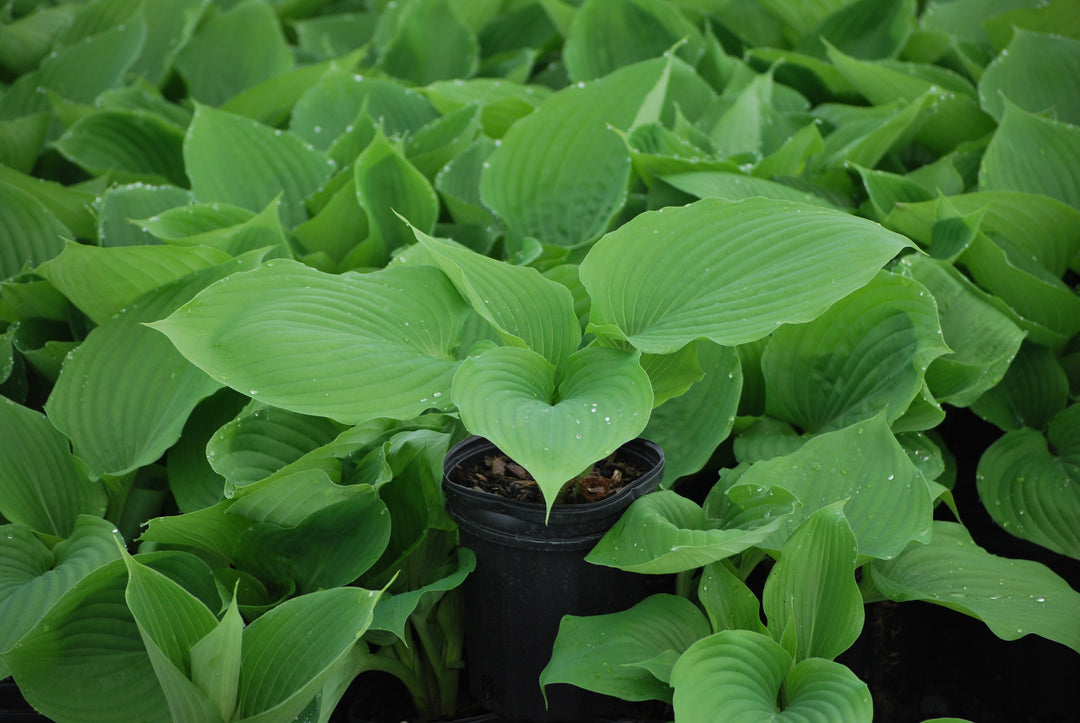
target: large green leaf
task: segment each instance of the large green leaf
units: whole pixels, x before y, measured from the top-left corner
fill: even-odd
[[[564,47],[563,56],[571,81],[588,81],[600,78],[623,66],[660,56],[678,45],[677,53],[690,65],[694,65],[704,52],[704,42],[699,30],[683,16],[678,9],[658,0],[588,0],[575,12]]]
[[[544,277],[533,268],[519,267],[483,256],[452,242],[435,238],[414,229],[417,239],[476,312],[495,327],[506,344],[532,349],[557,366],[577,349],[581,339],[581,331],[574,309],[572,296],[566,287]]]
[[[1080,431],[1080,405],[1073,404],[1051,420],[1045,437],[1037,431],[1027,428],[1009,432],[992,444],[979,461],[976,479],[983,504],[997,523],[1012,534],[1037,543],[1063,554],[1080,559]]]
[[[923,285],[881,270],[873,281],[832,305],[825,313],[807,324],[782,326],[772,336],[761,360],[765,380],[767,413],[812,432],[841,428],[873,416],[884,410],[889,422],[899,419],[920,391],[927,364],[948,351],[938,321],[937,307]]]
[[[945,342],[952,351],[932,361],[926,371],[926,381],[936,401],[957,406],[968,406],[1001,380],[1020,347],[1024,335],[1022,330],[988,300],[985,295],[951,265],[919,255],[910,255],[901,260],[898,270],[918,281],[930,291],[937,306]]]
[[[115,178],[127,180],[162,181],[181,186],[187,185],[182,154],[183,130],[154,114],[138,111],[116,110],[93,113],[81,119],[71,126],[54,146],[69,160],[90,173],[100,175],[111,171]]]
[[[699,171],[661,176],[664,182],[676,188],[699,198],[718,198],[732,201],[736,201],[756,196],[820,206],[827,208],[834,208],[833,204],[822,198],[780,183],[739,173],[720,171]]]
[[[635,354],[591,346],[569,356],[559,368],[534,351],[517,347],[496,347],[464,361],[453,380],[452,396],[467,429],[488,439],[533,475],[550,509],[563,485],[643,431],[652,407],[652,387]]]
[[[331,177],[334,165],[326,156],[296,136],[208,106],[198,105],[183,144],[183,155],[195,200],[201,202],[227,202],[258,212],[280,195],[282,219],[287,226],[294,227],[306,218],[303,200]]]
[[[855,534],[861,559],[872,558],[889,559],[899,554],[910,541],[925,542],[929,536],[932,517],[932,500],[925,478],[910,460],[890,431],[883,415],[879,414],[871,419],[812,438],[792,453],[752,465],[738,480],[743,486],[781,487],[794,494],[803,504],[803,514],[807,516],[822,508],[845,499],[844,512]],[[763,544],[778,550],[788,533],[785,528],[781,534]]]
[[[722,529],[714,520],[709,519],[697,504],[671,491],[659,491],[636,500],[613,527],[601,539],[586,558],[590,562],[640,573],[657,574],[687,571],[734,555],[764,541],[785,521],[780,514],[767,523],[744,527],[733,526]]]
[[[163,318],[211,282],[257,263],[260,257],[250,255],[198,271],[144,294],[107,322],[95,328],[68,359],[45,406],[51,422],[72,440],[77,453],[96,474],[122,474],[155,461],[178,439],[187,417],[198,401],[214,392],[221,385],[184,359],[164,337],[144,324]]]
[[[80,514],[103,516],[106,506],[105,492],[100,483],[91,481],[71,453],[68,440],[52,426],[44,415],[0,396],[0,435],[6,442],[0,446],[0,512],[6,520],[24,525],[36,531],[62,538],[72,533]]]
[[[924,600],[973,616],[985,622],[994,634],[1005,640],[1014,640],[1031,633],[1053,640],[1080,652],[1080,594],[1046,566],[1029,560],[1014,560],[991,555],[977,545],[961,524],[936,521],[930,543],[912,545],[893,561],[874,561],[871,568],[874,585],[889,598],[897,601]]]
[[[810,322],[838,300],[870,281],[880,267],[910,242],[872,223],[847,214],[795,203],[753,198],[733,203],[708,198],[683,207],[643,213],[599,241],[581,264],[580,275],[592,298],[592,323],[600,333],[625,339],[645,352],[670,353],[704,336],[722,345],[737,345],[766,336],[783,323]]]
[[[873,717],[871,696],[867,686],[842,664],[816,658],[804,660],[794,665],[791,655],[765,635],[745,630],[727,630],[702,639],[689,648],[675,664],[671,680],[674,690],[675,717],[702,723],[757,723],[764,721],[791,723],[842,721],[853,723],[870,723]]]
[[[438,80],[469,77],[477,71],[480,48],[474,32],[458,17],[447,0],[415,0],[403,7],[397,15],[393,34],[380,53],[379,66],[389,74],[419,85],[425,85]]]
[[[201,26],[190,41],[180,52],[176,60],[176,68],[186,82],[190,96],[202,103],[218,106],[242,91],[293,69],[294,60],[273,9],[265,0],[244,0],[223,13],[217,15]]]
[[[0,551],[0,655],[12,649],[18,642],[51,608],[67,591],[94,570],[120,556],[115,529],[111,523],[96,517],[84,515],[77,518],[69,537],[59,543],[51,550],[26,527],[14,524],[3,526],[4,533]]]
[[[191,203],[191,193],[185,189],[173,186],[154,186],[136,182],[131,184],[111,186],[103,195],[97,205],[98,215],[98,240],[102,246],[112,247],[154,245],[158,243],[157,239],[138,225],[133,219],[148,218],[175,208],[184,208]]]
[[[481,199],[520,237],[532,236],[544,243],[572,246],[588,242],[600,236],[625,202],[630,171],[630,156],[622,139],[608,127],[624,130],[636,122],[645,103],[657,91],[662,101],[670,71],[668,61],[659,59],[626,66],[599,80],[570,86],[546,99],[535,112],[513,125],[486,164],[481,179]]]
[[[699,609],[684,598],[666,594],[652,595],[623,612],[583,617],[568,615],[561,620],[550,660],[541,673],[540,684],[568,683],[588,690],[629,700],[670,700],[671,690],[666,680],[653,675],[646,664],[660,656],[678,655],[710,632],[708,623]]]
[[[31,176],[0,164],[0,183],[21,190],[34,198],[58,219],[65,226],[80,238],[92,239],[96,237],[95,213],[90,209],[98,195],[80,187],[65,186],[57,182]],[[46,231],[52,231],[47,226]]]
[[[795,649],[787,648],[796,661],[812,658],[834,659],[856,641],[863,627],[864,603],[854,575],[858,551],[854,534],[842,511],[843,501],[819,509],[799,526],[784,544],[779,559],[770,572],[763,590],[763,604],[772,637],[783,645],[790,638]]]
[[[176,313],[152,327],[164,333],[188,359],[220,382],[274,406],[354,424],[381,416],[408,419],[431,407],[448,409],[450,381],[458,365],[454,355],[468,308],[443,274],[431,267],[399,267],[373,273],[332,276],[291,261],[270,261],[250,273],[238,274],[208,289]]]
[[[1014,34],[1006,50],[999,54],[986,69],[979,81],[979,94],[982,108],[1001,122],[1006,99],[1029,112],[1040,113],[1049,110],[1057,120],[1076,125],[1080,123],[1080,40],[1050,34],[1034,33],[1019,29]]]
[[[340,661],[347,656],[371,622],[378,593],[355,587],[343,587],[313,593],[289,600],[266,613],[246,627],[243,634],[239,700],[235,719],[249,721],[291,720],[306,708]],[[274,717],[259,715],[272,712]]]
[[[61,254],[40,266],[37,271],[95,323],[103,324],[145,293],[199,270],[223,263],[230,259],[229,254],[207,247],[138,246],[98,247],[68,242]]]
[[[34,197],[20,189],[0,182],[0,232],[6,241],[0,248],[0,279],[7,279],[19,273],[26,266],[35,266],[60,253],[64,246],[64,237],[71,238],[73,233],[44,205]]]
[[[1080,127],[1029,113],[1006,99],[1000,124],[984,154],[979,172],[979,190],[1021,191],[1049,196],[1080,210]]]

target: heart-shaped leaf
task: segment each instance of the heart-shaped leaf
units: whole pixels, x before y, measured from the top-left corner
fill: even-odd
[[[981,501],[997,523],[1012,534],[1037,543],[1063,554],[1080,559],[1080,405],[1073,404],[1059,413],[1049,424],[1046,437],[1033,429],[1025,428],[1009,432],[991,445],[980,459],[976,478]]]
[[[550,510],[561,487],[643,431],[652,407],[652,390],[647,376],[634,354],[594,346],[573,353],[559,369],[536,352],[517,347],[496,347],[464,361],[453,380],[452,396],[467,429],[488,439],[533,475]]]
[[[804,721],[845,721],[851,723],[870,723],[872,719],[872,702],[868,687],[842,664],[816,658],[805,659],[792,667],[792,656],[767,636],[752,631],[726,630],[700,640],[683,653],[672,671],[675,718],[696,721],[726,721],[732,723],[758,723],[763,720],[778,723],[800,723]]]

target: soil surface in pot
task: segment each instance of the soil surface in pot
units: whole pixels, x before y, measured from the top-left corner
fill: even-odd
[[[458,465],[450,476],[451,481],[466,487],[498,495],[511,500],[530,503],[543,504],[544,500],[537,484],[528,472],[499,450],[492,454],[484,456],[482,460],[468,465]],[[616,492],[643,475],[647,470],[620,456],[618,451],[594,464],[588,474],[579,479],[569,481],[562,489],[556,499],[556,504],[584,504],[598,501]]]

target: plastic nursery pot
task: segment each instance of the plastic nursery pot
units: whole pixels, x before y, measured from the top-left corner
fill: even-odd
[[[451,449],[445,458],[443,484],[449,513],[459,526],[462,545],[476,553],[477,567],[464,583],[466,664],[471,690],[485,707],[511,720],[535,722],[584,721],[610,712],[617,700],[563,684],[547,686],[547,707],[539,685],[539,674],[548,662],[561,618],[565,615],[597,615],[629,608],[645,596],[645,577],[585,562],[585,556],[635,499],[657,488],[665,465],[662,451],[656,444],[639,438],[626,444],[618,451],[647,472],[608,498],[587,504],[555,505],[545,526],[545,506],[514,501],[459,485],[452,480],[457,468],[491,453],[497,448],[484,438],[470,437]]]

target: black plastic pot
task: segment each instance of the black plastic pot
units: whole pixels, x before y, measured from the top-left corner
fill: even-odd
[[[13,679],[9,677],[0,681],[0,721],[7,723],[40,723],[48,719],[35,710],[23,697]]]
[[[488,440],[472,436],[451,449],[445,460],[443,486],[450,515],[459,525],[462,545],[474,551],[478,564],[463,586],[466,603],[466,658],[471,690],[486,708],[511,720],[532,723],[586,721],[614,711],[617,700],[565,684],[547,686],[547,708],[537,679],[549,659],[559,623],[564,614],[595,615],[627,609],[645,596],[644,577],[585,562],[584,557],[636,498],[657,488],[663,472],[663,454],[658,446],[641,438],[625,444],[621,451],[648,472],[615,494],[592,504],[555,506],[546,525],[544,505],[521,503],[459,485],[450,480],[457,466],[496,450]]]

